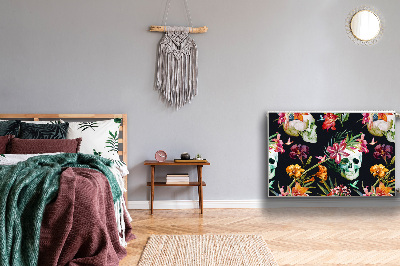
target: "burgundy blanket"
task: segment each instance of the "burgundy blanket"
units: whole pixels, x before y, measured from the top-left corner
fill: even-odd
[[[39,265],[118,265],[120,260],[126,255],[126,249],[119,244],[117,224],[114,212],[114,207],[111,190],[107,179],[103,174],[95,170],[84,168],[67,168],[61,173],[59,193],[55,201],[47,205],[45,211],[41,228],[40,238]],[[129,222],[125,218],[127,240],[133,239]]]

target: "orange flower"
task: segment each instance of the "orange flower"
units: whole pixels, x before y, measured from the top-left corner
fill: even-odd
[[[286,172],[288,173],[290,177],[294,176],[295,179],[300,177],[305,170],[301,168],[302,167],[297,164],[295,165],[291,165],[286,168]]]
[[[292,195],[295,196],[309,196],[306,193],[306,191],[310,188],[303,187],[302,188],[298,182],[297,181],[295,187],[292,188]]]
[[[387,117],[386,113],[378,113],[378,120],[385,120],[383,121],[387,122]]]
[[[308,180],[303,182],[306,183],[307,183],[315,181],[314,177],[313,177]]]
[[[391,187],[385,187],[385,186],[381,181],[379,187],[376,188],[376,195],[379,196],[393,196],[390,193],[392,189]]]
[[[376,178],[380,179],[384,177],[389,170],[384,166],[381,164],[377,165],[375,165],[370,168],[370,172],[372,173],[374,177],[379,176]]]
[[[321,179],[320,183],[321,182],[322,183],[327,180],[327,168],[325,166],[319,165],[318,164],[319,170],[320,171],[316,173],[315,176]]]
[[[303,117],[302,113],[294,113],[294,120],[298,120],[303,121]]]

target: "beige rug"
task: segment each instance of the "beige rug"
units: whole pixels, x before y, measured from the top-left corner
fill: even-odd
[[[167,265],[199,265],[203,266],[210,265],[266,265],[278,265],[275,261],[266,243],[261,236],[257,235],[152,235],[148,241],[138,264],[139,266],[158,265],[156,266]]]

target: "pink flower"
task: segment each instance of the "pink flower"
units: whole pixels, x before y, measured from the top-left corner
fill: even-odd
[[[280,124],[284,123],[286,119],[286,113],[278,113],[279,117],[278,122]]]
[[[283,148],[283,142],[280,138],[281,135],[279,134],[277,134],[277,137],[271,140],[275,142],[275,144],[273,144],[274,148],[274,151],[282,153],[286,152],[285,151]]]
[[[337,164],[339,164],[342,158],[342,156],[348,157],[350,154],[345,152],[346,146],[347,145],[344,139],[340,144],[336,143],[333,144],[333,146],[328,146],[327,151],[331,154],[328,156],[332,159],[334,159]]]
[[[365,196],[372,196],[375,191],[373,186],[371,189],[371,192],[368,191],[368,187],[367,185],[364,189],[365,194],[362,195]]]
[[[371,129],[373,124],[373,114],[367,113],[363,113],[363,118],[362,123],[364,124],[368,124],[368,129]]]
[[[284,129],[287,130],[289,126],[289,113],[278,113],[279,116],[278,123],[281,124],[283,123],[284,125]]]
[[[367,147],[367,143],[368,144],[366,140],[364,140],[364,138],[365,134],[361,134],[361,138],[359,139],[355,139],[360,143],[357,146],[357,147],[359,151],[364,153],[368,153],[369,151]]]
[[[331,189],[331,192],[326,196],[351,196],[351,190],[345,186],[343,185],[341,185]]]
[[[315,157],[320,160],[318,163],[321,163],[325,161],[326,159],[326,155],[322,156],[324,157],[320,156]]]
[[[289,192],[284,192],[284,187],[282,186],[283,187],[279,189],[281,193],[279,196],[285,196],[289,195]]]
[[[363,113],[362,116],[363,114],[363,118],[362,123],[365,124],[369,122],[370,118],[370,114],[368,113]]]

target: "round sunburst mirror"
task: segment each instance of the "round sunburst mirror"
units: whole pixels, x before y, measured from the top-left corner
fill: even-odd
[[[376,43],[380,38],[382,34],[383,29],[382,24],[382,20],[376,11],[371,8],[365,7],[360,7],[360,8],[353,10],[349,15],[346,22],[346,29],[350,38],[358,44],[365,45],[370,45]]]

